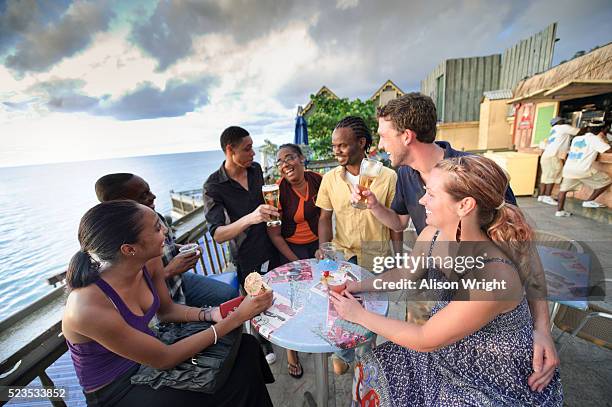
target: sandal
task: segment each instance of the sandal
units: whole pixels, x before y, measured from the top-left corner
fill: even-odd
[[[288,363],[288,374],[292,377],[298,379],[302,377],[304,372],[301,364],[298,358],[297,363],[297,364]],[[295,374],[291,372],[300,372]]]

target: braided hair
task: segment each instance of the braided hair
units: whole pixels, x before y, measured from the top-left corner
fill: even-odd
[[[371,133],[369,128],[363,118],[356,116],[346,116],[337,123],[334,130],[342,128],[350,128],[357,139],[361,138],[365,138],[366,141],[364,149],[367,154],[371,146],[373,141]]]

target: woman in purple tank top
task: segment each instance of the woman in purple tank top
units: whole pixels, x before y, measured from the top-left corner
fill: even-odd
[[[159,369],[170,369],[193,356],[271,305],[272,291],[255,297],[248,296],[235,311],[223,319],[217,307],[210,312],[174,303],[169,296],[162,273],[156,270],[148,271],[145,266],[146,262],[161,255],[165,237],[165,229],[154,210],[132,201],[111,201],[94,206],[81,219],[78,235],[81,250],[72,257],[67,274],[67,283],[70,290],[62,323],[62,329],[69,347],[79,381],[82,386],[89,406],[165,406],[173,403],[203,406],[272,406],[265,384],[275,381],[256,340],[251,335],[243,335],[237,357],[227,382],[214,395],[165,387],[156,390],[148,386],[131,384],[130,378],[142,364]],[[170,345],[158,340],[148,326],[155,314],[161,322],[214,321],[213,327]]]

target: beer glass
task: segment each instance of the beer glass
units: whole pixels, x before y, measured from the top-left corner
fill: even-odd
[[[279,209],[279,186],[276,184],[271,184],[262,186],[262,191],[265,203],[265,204],[273,206]],[[281,219],[277,216],[271,216],[271,220],[267,222],[267,226],[277,226],[281,225]]]
[[[360,167],[359,180],[359,187],[360,193],[366,190],[369,190],[371,185],[376,177],[380,175],[383,166],[382,162],[372,159],[364,158],[361,163]],[[355,203],[352,203],[352,207],[360,209],[366,209],[366,199],[362,194],[359,201]]]
[[[338,253],[338,247],[332,242],[321,243],[319,247],[323,257],[322,262],[324,263],[323,266],[328,269],[333,269],[337,267]]]

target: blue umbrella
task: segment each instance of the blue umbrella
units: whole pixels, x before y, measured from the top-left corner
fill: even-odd
[[[307,124],[306,120],[302,115],[298,115],[296,119],[295,133],[294,140],[294,144],[299,144],[308,145],[308,137]]]

